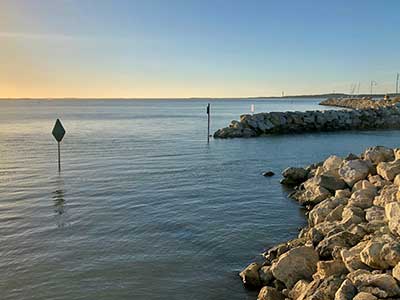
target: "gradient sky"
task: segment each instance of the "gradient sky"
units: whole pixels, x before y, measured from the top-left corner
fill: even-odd
[[[141,0],[0,0],[0,97],[237,97],[286,94],[302,94],[332,92],[350,92],[351,85],[360,82],[360,93],[369,93],[371,80],[377,81],[375,92],[394,92],[396,72],[400,72],[400,0],[338,0],[332,1],[314,0],[270,1],[242,0]]]

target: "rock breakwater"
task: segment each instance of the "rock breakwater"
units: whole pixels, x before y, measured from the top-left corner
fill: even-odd
[[[283,184],[296,185],[295,191],[291,196],[307,208],[308,225],[301,230],[297,238],[276,246],[264,253],[264,262],[251,264],[240,273],[243,283],[248,287],[260,289],[258,300],[276,300],[282,299],[305,300],[400,299],[400,156],[400,149],[393,149],[379,146],[366,149],[360,156],[351,154],[346,157],[330,156],[325,161],[314,164],[306,168],[288,168],[283,173]]]
[[[358,110],[335,110],[317,111],[295,112],[280,112],[260,113],[252,115],[247,114],[240,116],[240,121],[233,120],[228,127],[217,130],[214,134],[214,138],[223,138],[254,137],[272,134],[301,133],[303,132],[326,131],[351,130],[383,129],[400,128],[400,106],[396,105]]]
[[[370,98],[331,98],[323,101],[319,103],[320,105],[329,106],[341,107],[355,109],[375,109],[385,107],[392,106],[400,101],[400,97],[390,99],[386,99],[374,100]]]

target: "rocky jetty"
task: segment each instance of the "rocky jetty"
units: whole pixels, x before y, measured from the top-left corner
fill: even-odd
[[[392,106],[400,101],[400,97],[395,98],[391,99],[386,99],[374,100],[370,98],[365,97],[363,98],[331,98],[323,101],[318,104],[325,106],[331,106],[347,108],[356,109],[375,109],[385,107]]]
[[[214,138],[221,138],[254,137],[272,134],[296,133],[322,131],[355,130],[381,129],[400,128],[400,104],[382,107],[357,110],[335,110],[317,111],[295,112],[280,112],[260,113],[252,115],[247,114],[240,116],[240,121],[232,121],[228,127],[217,130],[214,134]]]
[[[288,168],[283,173],[283,184],[296,185],[295,191],[291,196],[307,208],[308,225],[301,230],[297,238],[271,248],[263,254],[264,262],[251,264],[239,274],[247,288],[259,289],[258,300],[278,300],[282,299],[305,300],[349,300],[400,299],[400,149],[392,149],[380,146],[369,148],[359,156],[351,154],[346,157],[330,156],[324,161],[305,168]]]

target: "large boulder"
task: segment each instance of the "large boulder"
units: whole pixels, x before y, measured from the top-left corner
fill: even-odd
[[[370,182],[371,181],[365,180],[361,180],[359,181],[353,185],[352,191],[354,192],[360,190],[365,190],[363,189],[371,190],[375,195],[377,191],[377,187]]]
[[[246,267],[243,271],[239,273],[244,285],[249,288],[257,288],[261,286],[261,283],[259,275],[259,270],[262,266],[257,263],[251,263],[250,265]]]
[[[338,290],[336,291],[334,300],[352,300],[355,295],[356,295],[357,291],[357,290],[353,284],[349,279],[345,279],[342,283]]]
[[[368,241],[364,249],[360,253],[360,257],[362,262],[367,265],[375,269],[379,269],[384,270],[395,266],[400,260],[400,244],[389,236],[379,236],[369,241]]]
[[[370,267],[366,265],[361,261],[360,254],[361,252],[365,247],[367,243],[366,241],[363,241],[349,249],[343,249],[340,251],[340,255],[345,265],[349,272],[351,272],[355,271],[359,269],[365,269],[370,270]]]
[[[396,280],[400,282],[400,263],[399,263],[393,268],[392,273],[392,275]]]
[[[259,272],[259,277],[261,284],[262,285],[264,286],[270,284],[273,280],[274,279],[273,276],[271,269],[271,266],[264,266],[260,268],[258,272]]]
[[[306,246],[303,246],[292,249],[279,257],[277,261],[272,264],[271,270],[275,278],[283,282],[287,288],[292,288],[297,281],[303,279],[310,280],[312,276],[316,270],[317,263],[319,259],[317,252],[311,247]]]
[[[275,288],[267,286],[264,286],[259,292],[257,300],[285,300],[285,296],[279,291]]]
[[[353,299],[354,300],[377,300],[379,299],[370,293],[365,292],[361,292],[357,294]]]
[[[365,214],[363,209],[359,207],[350,205],[348,205],[344,207],[342,214],[342,219],[341,224],[342,224],[347,228],[348,228],[356,224],[359,224],[365,221]]]
[[[365,219],[369,222],[375,221],[379,221],[384,220],[385,216],[385,209],[381,207],[377,206],[372,206],[372,207],[365,209]]]
[[[334,275],[335,276],[340,276],[348,273],[348,271],[346,267],[341,259],[337,259],[335,260],[323,261],[319,261],[317,264],[317,271],[313,276],[314,278],[317,277],[320,279],[324,279]]]
[[[347,161],[343,162],[343,163],[338,172],[339,174],[342,178],[349,186],[353,186],[357,181],[365,179],[368,175],[370,171],[370,168],[367,162],[363,160],[357,159],[355,160]]]
[[[323,169],[328,173],[332,175],[338,176],[338,171],[340,167],[343,162],[343,159],[337,156],[333,155],[332,155],[325,160],[323,164]]]
[[[395,157],[393,149],[382,146],[377,146],[373,147],[367,148],[363,155],[363,158],[370,161],[375,164],[377,164],[381,162],[384,162],[393,161]]]
[[[348,189],[344,189],[342,190],[336,190],[335,193],[335,197],[338,198],[349,198],[351,195],[351,191]]]
[[[392,182],[384,179],[379,175],[371,175],[368,177],[368,181],[372,184],[379,189],[383,188],[385,185],[389,185],[393,183]]]
[[[341,231],[325,238],[319,243],[316,249],[321,257],[324,258],[328,258],[332,257],[332,252],[336,247],[340,249],[345,248],[349,248],[355,245],[359,242],[360,238],[358,235],[350,233],[351,232],[345,231]]]
[[[390,275],[386,273],[382,274],[371,273],[371,272],[364,270],[357,270],[353,272],[348,274],[347,277],[353,284],[359,292],[368,292],[379,298],[385,298],[392,297],[400,295],[400,289],[395,279]]]
[[[376,168],[378,175],[379,175],[383,178],[390,181],[393,181],[396,175],[400,173],[400,160],[394,160],[396,161],[388,162],[382,162],[377,165],[377,170]]]
[[[314,181],[316,185],[320,186],[328,190],[329,191],[334,192],[337,190],[342,190],[348,187],[347,186],[346,182],[342,179],[334,176],[324,175],[320,175],[322,176],[318,176],[314,177]]]
[[[308,289],[308,287],[310,284],[310,282],[305,280],[299,280],[289,292],[288,296],[292,299],[299,299],[301,295],[305,295]]]
[[[346,198],[341,198],[331,197],[327,199],[318,204],[310,211],[309,216],[309,220],[311,225],[315,225],[322,222],[326,219],[328,215],[334,212],[335,208],[339,207],[340,205],[348,203]]]
[[[325,188],[319,185],[315,182],[314,178],[312,178],[303,183],[303,188],[305,189],[296,191],[292,196],[293,198],[303,205],[315,205],[321,202],[326,199],[332,195],[330,191]]]
[[[373,204],[377,206],[385,207],[385,205],[391,202],[396,202],[397,200],[397,192],[399,191],[399,187],[393,184],[389,184],[391,185],[385,185],[380,192],[380,194],[374,199]]]
[[[351,196],[349,201],[349,205],[351,205],[359,207],[364,209],[367,208],[371,207],[376,194],[376,189],[368,188],[364,188],[366,189],[360,189],[355,191]]]
[[[314,290],[310,290],[303,299],[306,300],[318,300],[333,299],[335,296],[336,291],[339,289],[344,280],[344,276],[331,276],[321,281],[317,288],[313,291]]]
[[[300,184],[308,179],[308,173],[309,173],[306,169],[302,168],[290,167],[288,168],[287,168],[283,171],[282,176],[284,177],[281,181],[282,184],[291,186],[295,186]]]
[[[391,202],[385,205],[385,214],[388,221],[390,231],[394,234],[398,236],[400,236],[400,203],[398,202]]]

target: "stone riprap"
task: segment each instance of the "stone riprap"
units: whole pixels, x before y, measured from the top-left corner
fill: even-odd
[[[374,100],[370,98],[331,98],[320,102],[319,104],[325,106],[331,106],[347,108],[356,109],[374,109],[391,106],[399,102],[400,102],[400,97],[390,99],[386,99]]]
[[[335,110],[317,111],[295,112],[280,112],[260,113],[252,115],[247,114],[240,116],[240,121],[233,120],[228,127],[217,130],[214,134],[214,138],[234,138],[243,137],[247,138],[267,135],[272,134],[299,133],[321,131],[356,130],[381,129],[400,128],[400,106],[396,105],[391,105],[374,109],[352,110]]]
[[[399,190],[400,180],[400,149],[393,149],[381,146],[367,148],[360,156],[351,154],[346,157],[330,156],[325,161],[313,164],[305,168],[289,168],[284,171],[282,184],[297,185],[294,192],[291,196],[307,208],[308,225],[301,230],[297,238],[271,248],[263,254],[264,261],[250,264],[239,274],[246,287],[259,290],[258,300],[290,299],[300,300],[400,299],[400,194]]]

